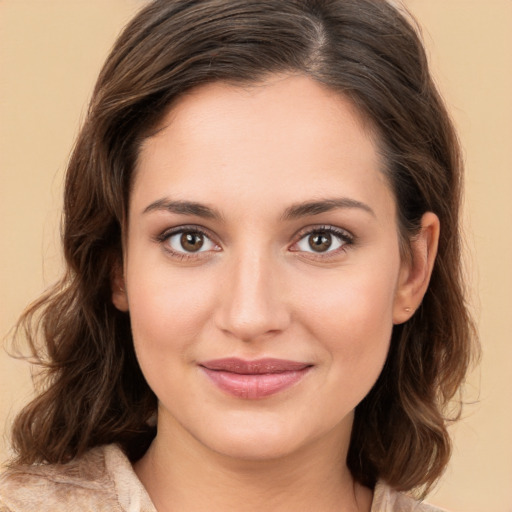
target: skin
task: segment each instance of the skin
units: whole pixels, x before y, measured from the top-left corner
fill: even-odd
[[[347,99],[304,76],[274,76],[256,85],[241,87],[220,83],[205,85],[183,96],[166,115],[156,134],[146,140],[140,152],[130,203],[123,269],[113,280],[113,303],[122,311],[130,311],[135,349],[143,373],[159,400],[157,439],[134,468],[159,511],[271,510],[317,510],[370,510],[372,491],[354,483],[345,463],[355,407],[370,390],[385,363],[393,324],[405,322],[419,305],[427,286],[437,247],[439,224],[435,214],[424,214],[421,233],[412,243],[412,259],[401,261],[394,200],[370,129]],[[233,356],[248,360],[270,357],[305,362],[313,367],[292,387],[262,399],[250,400],[232,396],[217,388],[199,367],[202,361]],[[203,230],[202,247],[194,253],[180,245],[181,233]],[[326,234],[326,227],[337,230],[319,253],[308,242]],[[201,204],[214,216],[205,216],[205,209],[183,208],[184,201]],[[323,201],[323,212],[296,206]]]

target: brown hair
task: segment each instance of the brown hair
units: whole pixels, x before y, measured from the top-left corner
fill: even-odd
[[[460,257],[459,208],[461,197],[461,162],[458,142],[447,112],[430,76],[424,50],[413,24],[400,12],[383,0],[156,0],[143,9],[123,31],[101,71],[84,124],[70,160],[66,177],[63,240],[67,271],[63,279],[25,312],[18,326],[28,338],[33,355],[44,370],[44,389],[17,417],[12,433],[18,463],[64,462],[99,444],[118,442],[133,461],[143,454],[156,431],[148,422],[156,408],[156,398],[143,377],[134,354],[129,315],[120,312],[111,304],[111,278],[113,266],[122,258],[121,237],[138,148],[177,97],[194,87],[211,81],[254,82],[273,72],[303,73],[350,98],[375,128],[398,207],[398,227],[404,246],[418,231],[423,212],[437,213],[442,225],[438,254],[429,288],[420,307],[408,322],[394,327],[389,355],[377,383],[357,408],[347,463],[356,479],[371,487],[379,477],[398,489],[429,488],[441,474],[451,454],[444,413],[463,380],[470,360],[474,330],[464,302]]]

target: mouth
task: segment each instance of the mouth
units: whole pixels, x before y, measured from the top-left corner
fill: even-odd
[[[280,392],[296,384],[308,373],[312,366],[308,363],[269,358],[256,360],[246,360],[235,358],[227,358],[203,362],[198,365],[214,385],[226,393],[239,398],[254,400],[263,398]]]

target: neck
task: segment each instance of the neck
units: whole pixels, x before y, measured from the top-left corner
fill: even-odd
[[[264,509],[277,512],[294,510],[298,512],[315,510],[320,512],[341,511],[369,511],[371,506],[371,491],[354,482],[345,462],[349,439],[334,432],[330,438],[323,438],[295,453],[269,460],[234,459],[212,451],[190,436],[157,435],[150,448],[141,460],[136,463],[134,469],[147,490],[158,512],[193,512],[236,510],[240,512],[259,512]],[[158,429],[164,433],[169,431]]]

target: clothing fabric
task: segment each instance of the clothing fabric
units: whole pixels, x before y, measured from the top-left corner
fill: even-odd
[[[105,445],[91,450],[83,457],[62,465],[42,465],[22,466],[10,469],[0,477],[0,512],[153,512],[157,512],[149,496],[134,471],[130,462],[117,445]],[[442,510],[427,504],[418,502],[402,493],[398,493],[382,483],[378,483],[375,489],[371,512],[443,512]]]

